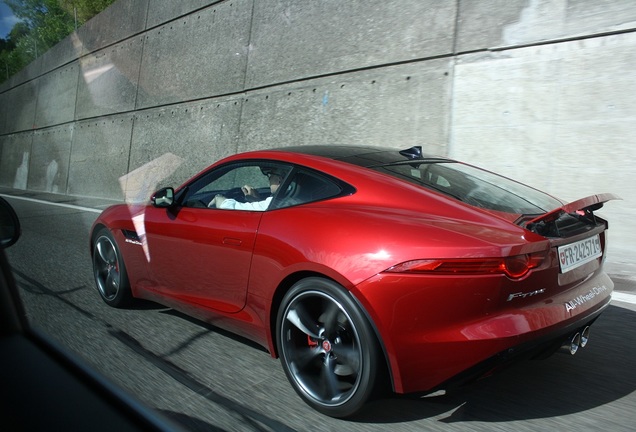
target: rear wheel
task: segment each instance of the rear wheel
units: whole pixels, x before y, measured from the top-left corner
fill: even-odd
[[[297,282],[284,297],[277,321],[277,339],[279,352],[284,371],[295,390],[310,406],[327,415],[335,417],[350,416],[360,409],[372,394],[378,369],[379,358],[376,338],[365,316],[346,290],[332,281],[320,278],[308,278]]]
[[[128,279],[124,263],[118,247],[111,233],[106,229],[102,229],[95,238],[93,248],[93,268],[95,280],[100,295],[104,302],[113,307],[124,307],[132,301],[132,296]]]

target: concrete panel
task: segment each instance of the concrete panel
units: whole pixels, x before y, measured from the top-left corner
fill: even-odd
[[[149,0],[118,0],[102,12],[84,24],[76,33],[75,43],[79,48],[83,54],[89,53],[126,39],[138,34],[144,31]]]
[[[5,128],[4,133],[8,133],[20,131],[30,131],[34,126],[37,95],[37,81],[29,81],[14,88],[5,93],[7,105],[2,108],[7,110],[6,117]]]
[[[33,132],[14,134],[12,135],[0,136],[0,186],[23,190],[27,189],[31,149],[33,137]]]
[[[34,132],[29,174],[28,179],[28,188],[31,190],[62,194],[66,193],[67,185],[70,154],[73,130],[73,126],[60,126]]]
[[[1,88],[6,89],[15,87],[32,80],[36,78],[41,75],[41,68],[42,58],[38,57],[26,67],[12,76],[6,81],[6,85]]]
[[[2,78],[0,78],[4,81],[0,83],[0,96],[5,92],[9,90],[13,86],[9,83],[11,82],[10,77],[6,77],[6,75],[2,73]],[[0,104],[0,108],[2,107]]]
[[[141,37],[129,39],[124,42],[86,56],[80,60],[80,75],[77,99],[76,118],[80,119],[133,110],[135,106],[137,87],[143,42]]]
[[[242,90],[247,57],[247,47],[249,39],[249,25],[252,14],[252,0],[236,0],[232,2],[224,2],[215,7],[206,9],[155,29],[146,34],[141,71],[138,108],[203,98]]]
[[[422,145],[426,152],[445,155],[448,129],[450,70],[450,60],[435,60],[426,62],[396,66],[321,79],[249,93],[242,116],[240,150],[311,144],[349,144],[390,146],[400,148]]]
[[[81,47],[78,42],[77,33],[72,33],[53,47],[42,56],[41,61],[42,61],[41,68],[43,74],[73,62],[79,58],[81,54]]]
[[[39,78],[36,113],[35,120],[35,127],[40,128],[67,122],[74,120],[76,99],[77,95],[78,75],[79,68],[77,61],[71,64],[46,74]]]
[[[146,187],[144,199],[148,198],[151,192],[161,186],[177,186],[217,160],[237,152],[237,145],[241,103],[239,98],[220,98],[213,101],[181,105],[147,111],[136,116],[131,149],[130,172],[166,155],[173,155],[184,161],[175,173],[160,181]]]
[[[167,22],[207,6],[223,2],[225,0],[182,0],[178,1],[170,0],[154,0],[149,3],[146,28],[151,28]]]
[[[448,54],[452,53],[455,26],[456,2],[431,0],[371,0],[363,2],[332,0],[315,1],[305,0],[260,0],[254,2],[255,6],[247,82],[247,88],[337,72]]]
[[[463,52],[488,48],[503,47],[528,44],[543,41],[569,38],[635,28],[636,24],[636,9],[632,0],[617,0],[600,2],[596,0],[492,0],[480,1],[462,0],[460,4],[458,25],[457,52]]]
[[[9,112],[11,108],[9,104],[9,94],[6,90],[5,92],[0,91],[0,136],[6,133],[8,133],[9,129],[7,125],[7,120]]]
[[[119,200],[123,199],[123,193],[120,187],[118,179],[127,173],[131,135],[132,133],[133,117],[129,115],[122,115],[92,120],[80,121],[75,124],[72,143],[69,170],[68,195],[98,197]]]
[[[613,192],[623,197],[625,201],[609,204],[602,212],[613,220],[611,238],[620,238],[620,249],[636,242],[636,232],[626,224],[624,214],[636,214],[636,171],[632,168],[636,156],[636,139],[633,132],[636,121],[636,110],[631,95],[636,94],[636,75],[630,72],[636,68],[636,34],[628,33],[594,39],[589,39],[558,44],[504,51],[491,55],[462,56],[455,70],[451,156],[481,165],[547,191],[568,201],[601,192]]]
[[[556,51],[561,58],[560,97],[557,101],[559,114],[563,121],[593,123],[598,125],[615,123],[617,121],[629,122],[633,125],[636,118],[636,105],[632,99],[636,92],[636,75],[634,71],[636,67],[636,33],[627,33],[565,44]],[[636,138],[629,136],[630,141],[636,142]],[[595,134],[601,138],[603,134]]]

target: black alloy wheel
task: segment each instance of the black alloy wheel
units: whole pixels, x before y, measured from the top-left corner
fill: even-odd
[[[93,251],[93,268],[95,280],[100,295],[104,302],[113,307],[122,307],[128,305],[132,299],[129,283],[124,263],[117,245],[112,235],[108,230],[104,228],[95,236]]]
[[[368,321],[348,292],[335,282],[322,278],[312,277],[297,282],[284,297],[277,321],[277,339],[279,353],[284,370],[295,391],[311,406],[324,414],[335,417],[347,417],[358,411],[373,393],[379,363],[378,344]]]

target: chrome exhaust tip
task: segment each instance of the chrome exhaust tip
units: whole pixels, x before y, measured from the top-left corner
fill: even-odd
[[[580,345],[581,348],[583,348],[588,344],[589,340],[590,330],[590,326],[586,326],[581,332]]]
[[[570,354],[571,355],[575,355],[581,345],[581,334],[577,332],[577,333],[572,336],[562,347],[563,351]]]

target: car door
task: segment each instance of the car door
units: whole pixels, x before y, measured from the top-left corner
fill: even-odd
[[[245,303],[253,249],[263,211],[207,208],[208,204],[219,194],[241,202],[245,198],[240,191],[242,186],[250,185],[264,195],[269,191],[268,178],[263,163],[253,162],[223,167],[196,180],[185,189],[186,193],[180,197],[181,206],[167,208],[148,207],[144,217],[149,258],[149,266],[154,288],[162,295],[175,301],[228,313],[236,312],[242,309]]]
[[[218,210],[184,207],[174,216],[167,209],[153,208],[146,213],[145,221],[150,263],[150,273],[155,282],[155,287],[163,295],[178,301],[224,312],[236,312],[244,306],[252,251],[262,212],[256,212],[233,210]]]

